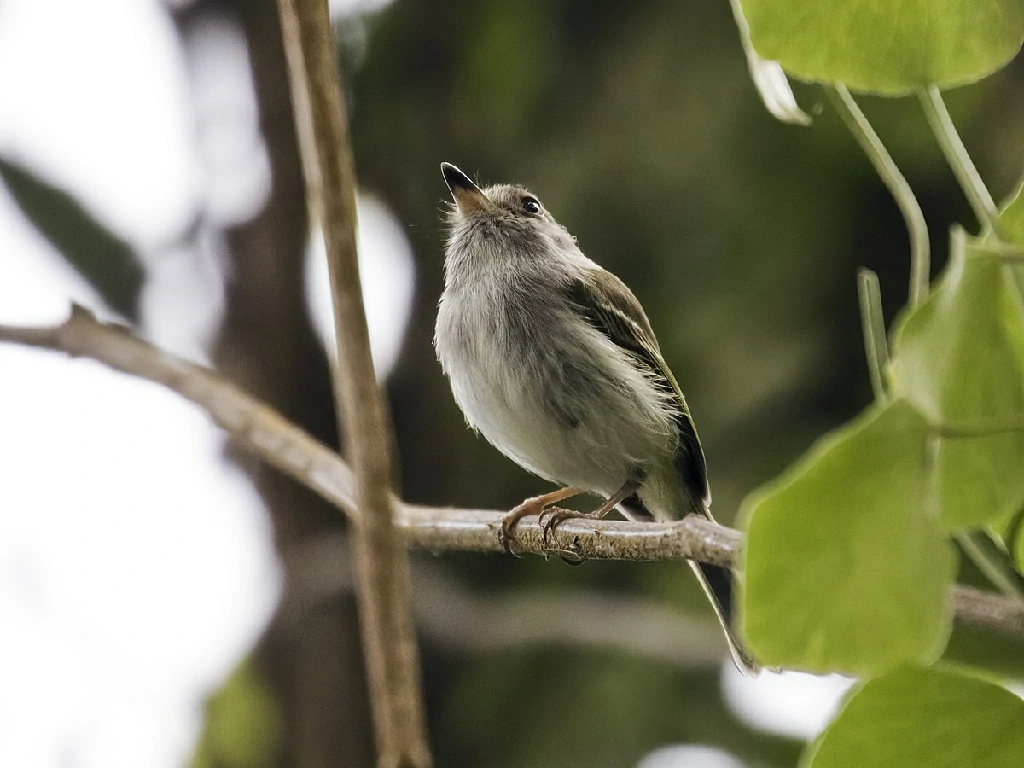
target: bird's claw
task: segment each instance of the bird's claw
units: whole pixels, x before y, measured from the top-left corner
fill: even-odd
[[[556,507],[549,507],[541,516],[539,521],[542,525],[542,541],[546,549],[549,545],[549,536],[554,533],[556,527],[566,520],[578,518],[587,516],[585,514],[572,510]],[[545,515],[549,518],[545,521],[544,519]]]
[[[580,493],[581,489],[569,485],[556,491],[527,499],[507,513],[502,519],[497,534],[498,540],[504,552],[518,556],[511,548],[512,540],[512,530],[518,521],[524,517],[531,516],[537,516],[540,523],[543,519],[547,506]],[[545,545],[547,535],[545,531]]]
[[[514,518],[510,519],[511,516],[506,516],[501,521],[497,534],[498,540],[504,552],[518,558],[519,554],[512,549],[512,528],[518,522],[518,518]]]
[[[542,515],[544,510],[543,505],[536,499],[529,499],[513,509],[503,517],[497,534],[499,542],[505,552],[514,556],[519,556],[512,548],[512,528],[524,517],[535,515]]]
[[[583,565],[586,561],[586,558],[576,553],[563,550],[559,552],[559,556],[567,565],[575,567]]]
[[[512,549],[513,529],[521,518],[533,515],[538,516],[538,523],[542,528],[542,542],[545,550],[553,548],[549,542],[549,538],[554,532],[558,525],[567,520],[578,518],[591,518],[592,515],[554,506],[542,506],[543,502],[538,497],[527,501],[512,510],[502,518],[497,531],[497,537],[502,549],[506,552],[518,558],[519,554]],[[562,559],[571,564],[580,564],[584,560],[573,554],[572,560],[566,557],[561,550],[556,550]]]

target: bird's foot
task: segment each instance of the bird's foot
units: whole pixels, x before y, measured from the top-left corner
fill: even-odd
[[[540,521],[543,525],[542,532],[542,539],[545,547],[549,546],[548,540],[550,535],[553,534],[557,526],[570,519],[583,519],[594,520],[604,518],[604,513],[598,515],[596,512],[586,513],[568,509],[556,507],[550,507],[543,512],[540,517]],[[543,520],[547,515],[547,521]]]
[[[515,555],[511,548],[512,534],[513,527],[524,517],[535,516],[541,517],[548,506],[580,493],[580,489],[573,487],[567,487],[539,496],[528,498],[503,517],[498,532],[498,539],[505,552]]]
[[[522,518],[530,516],[541,516],[546,509],[542,497],[532,497],[518,505],[502,518],[498,534],[498,539],[505,552],[513,555],[518,556],[511,548],[512,529]]]
[[[636,491],[640,484],[639,477],[630,476],[625,482],[622,487],[592,512],[586,513],[560,508],[553,508],[549,510],[551,514],[547,522],[543,522],[543,513],[540,518],[543,523],[542,539],[545,547],[548,547],[548,537],[554,532],[556,527],[567,520],[576,519],[601,520],[620,503]]]

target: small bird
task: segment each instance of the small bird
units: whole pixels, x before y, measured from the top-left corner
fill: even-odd
[[[710,519],[710,494],[704,453],[685,399],[663,357],[649,321],[638,299],[620,279],[585,256],[573,238],[528,190],[515,184],[480,187],[454,165],[442,162],[441,171],[455,202],[448,219],[444,289],[439,305],[434,341],[437,356],[468,424],[518,465],[562,488],[524,501],[505,517],[498,535],[507,551],[513,525],[526,515],[543,515],[548,506],[580,493],[597,494],[606,500],[590,514],[554,508],[544,534],[569,517],[601,518],[617,507],[627,518],[638,521],[673,520],[693,513]],[[724,627],[732,656],[740,671],[753,674],[759,668],[734,635],[731,625],[733,579],[730,570],[717,566],[691,563]]]

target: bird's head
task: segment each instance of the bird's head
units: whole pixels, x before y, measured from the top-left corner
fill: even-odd
[[[455,203],[448,218],[451,231],[448,251],[481,248],[498,251],[508,255],[535,256],[567,248],[575,249],[575,241],[544,207],[536,196],[527,189],[518,185],[500,184],[481,188],[455,165],[445,162],[441,164],[442,173]]]

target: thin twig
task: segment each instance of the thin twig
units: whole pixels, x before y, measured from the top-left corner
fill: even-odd
[[[351,472],[342,458],[276,413],[273,409],[206,368],[180,359],[132,335],[123,327],[99,322],[87,311],[76,307],[69,319],[58,326],[31,328],[0,325],[0,340],[96,360],[122,372],[162,384],[198,405],[239,443],[313,491],[358,522]],[[688,559],[732,567],[743,541],[740,532],[692,516],[674,523],[648,523],[570,520],[555,529],[546,548],[538,521],[527,517],[512,532],[515,552],[547,556],[564,551],[585,559],[666,560]],[[435,508],[398,503],[398,527],[407,545],[433,551],[460,550],[486,552],[502,552],[496,533],[506,511]],[[1024,609],[1004,597],[957,585],[950,594],[960,624],[1024,639]]]
[[[876,272],[862,267],[858,273],[858,293],[865,350],[873,392],[877,401],[884,402],[887,398],[884,382],[883,373],[888,366],[889,354],[882,310],[879,281]]]
[[[919,96],[926,117],[947,161],[954,173],[963,191],[982,226],[994,232],[998,231],[998,211],[994,201],[969,155],[952,121],[938,88],[933,85],[920,91]]]
[[[978,630],[987,631],[1019,639],[1024,638],[1024,611],[1016,601],[1010,600],[1000,595],[961,585],[956,585],[951,592],[951,601],[956,621],[962,626]]]
[[[356,480],[356,501],[361,513],[356,535],[359,609],[378,753],[380,768],[425,768],[432,764],[426,734],[418,656],[413,628],[408,554],[396,530],[390,484],[391,429],[374,373],[358,271],[356,239],[356,183],[341,82],[327,0],[279,0],[290,81],[293,90],[310,210],[323,225],[339,354],[334,380],[341,432],[347,434]]]
[[[869,159],[885,185],[893,196],[905,220],[910,239],[911,251],[910,259],[911,267],[909,302],[911,307],[917,306],[927,295],[930,271],[930,248],[927,225],[919,204],[912,190],[865,116],[845,86],[840,84],[833,88],[825,88],[833,105]]]

